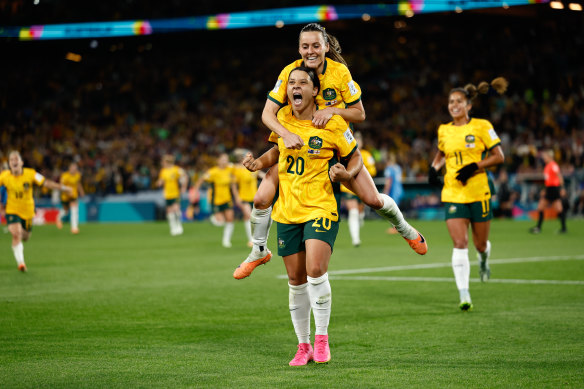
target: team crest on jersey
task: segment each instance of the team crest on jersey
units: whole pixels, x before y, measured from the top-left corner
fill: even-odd
[[[326,100],[334,100],[337,96],[336,91],[332,88],[327,88],[323,90],[323,98]]]
[[[469,136],[468,134],[465,138],[466,143],[474,143],[475,141],[475,136],[471,134]]]
[[[455,205],[451,205],[449,208],[448,212],[451,214],[454,214],[456,212],[457,208]]]
[[[284,248],[286,247],[285,241],[281,239],[278,239],[278,247],[283,249]]]
[[[31,184],[29,182],[25,182],[23,185],[24,191],[28,191],[30,188]]]
[[[308,146],[313,149],[321,149],[323,144],[323,140],[319,137],[318,136],[314,136],[309,138]]]

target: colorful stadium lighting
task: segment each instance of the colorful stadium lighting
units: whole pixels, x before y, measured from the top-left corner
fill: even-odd
[[[569,3],[568,7],[569,7],[570,10],[575,11],[582,11],[583,9],[582,5],[577,3]]]
[[[563,4],[559,1],[554,1],[550,2],[550,7],[553,9],[564,9],[564,8]]]

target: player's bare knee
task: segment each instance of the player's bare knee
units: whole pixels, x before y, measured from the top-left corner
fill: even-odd
[[[382,199],[381,196],[373,194],[368,194],[368,195],[361,199],[365,204],[374,209],[378,210],[382,208],[384,204]]]

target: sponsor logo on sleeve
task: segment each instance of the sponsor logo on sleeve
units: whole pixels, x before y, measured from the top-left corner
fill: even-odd
[[[348,85],[351,96],[353,96],[357,94],[358,92],[358,90],[353,80],[352,80],[346,85]]]
[[[282,83],[282,80],[278,79],[272,91],[273,93],[277,93],[278,92],[280,87]]]
[[[492,140],[497,140],[499,138],[497,134],[494,129],[493,130],[492,128],[488,130],[488,134],[489,134]]]
[[[354,141],[354,138],[352,133],[350,129],[351,128],[346,128],[348,129],[344,132],[344,136],[346,140],[349,145]]]

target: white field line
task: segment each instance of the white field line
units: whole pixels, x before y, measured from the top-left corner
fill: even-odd
[[[455,282],[454,278],[422,277],[394,277],[372,276],[331,276],[330,279],[337,281],[347,280],[354,281],[395,281],[418,282]],[[516,284],[542,284],[565,285],[584,285],[584,281],[572,280],[533,280],[511,279],[490,279],[487,283]],[[479,283],[481,282],[479,278],[471,278],[470,281],[474,283]]]
[[[329,271],[328,273],[331,278],[339,280],[373,280],[396,281],[411,281],[434,282],[453,282],[454,278],[420,277],[394,277],[372,276],[351,276],[347,277],[342,275],[376,273],[409,270],[450,267],[452,266],[450,262],[446,263],[439,263],[419,264],[372,268],[350,269]],[[502,264],[517,263],[540,262],[575,260],[584,260],[584,255],[576,255],[572,256],[548,256],[534,257],[495,259],[488,260],[490,264]],[[535,280],[491,279],[490,283],[538,284],[563,284],[584,285],[584,281],[560,280]],[[279,275],[278,278],[287,278],[287,275]],[[470,279],[474,282],[480,282],[480,279]]]

